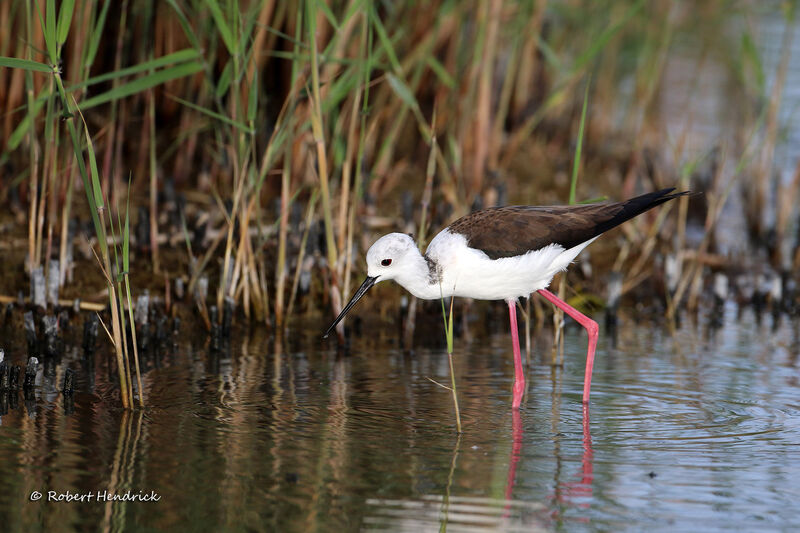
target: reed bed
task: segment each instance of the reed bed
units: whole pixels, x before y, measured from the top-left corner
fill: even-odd
[[[641,191],[676,185],[706,193],[636,220],[591,254],[595,283],[579,272],[566,275],[560,291],[579,305],[603,301],[605,270],[623,275],[621,294],[644,289],[665,294],[665,316],[686,304],[695,308],[708,272],[736,272],[749,252],[715,249],[718,220],[731,195],[757,193],[755,204],[745,202],[749,241],[757,248],[773,235],[762,269],[785,274],[796,271],[800,260],[796,238],[798,177],[787,182],[772,171],[783,85],[793,40],[794,9],[783,12],[786,29],[776,73],[764,73],[753,28],[759,4],[744,2],[731,14],[725,1],[712,1],[695,11],[673,2],[446,0],[422,3],[306,0],[292,3],[269,0],[122,0],[10,0],[0,4],[0,25],[15,30],[0,37],[0,171],[3,177],[0,201],[11,208],[14,260],[30,274],[57,257],[61,291],[90,301],[97,294],[87,273],[70,283],[75,267],[74,244],[86,240],[97,255],[93,276],[105,284],[123,404],[134,405],[129,345],[132,349],[139,402],[143,401],[136,348],[133,301],[147,288],[175,315],[174,301],[194,298],[200,324],[212,332],[229,314],[280,333],[311,310],[335,317],[363,265],[363,252],[377,233],[401,229],[425,239],[455,216],[500,203],[565,203],[605,197],[620,199]],[[702,49],[684,97],[688,105],[709,61],[724,65],[723,78],[735,87],[718,97],[744,103],[730,128],[703,142],[694,141],[691,112],[681,122],[663,114],[669,72],[687,42]],[[406,344],[413,342],[417,302],[411,302],[405,328]],[[665,282],[662,265],[679,264],[676,284]],[[12,298],[19,288],[0,282],[0,298]],[[686,234],[691,224],[704,230],[699,240]],[[725,30],[733,24],[745,28],[734,38]],[[768,94],[765,76],[777,80]],[[541,323],[541,306],[524,317],[536,316]]]

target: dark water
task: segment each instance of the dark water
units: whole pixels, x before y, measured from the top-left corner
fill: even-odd
[[[339,355],[319,342],[316,328],[282,346],[260,332],[234,339],[229,357],[210,355],[201,335],[163,353],[146,376],[148,409],[128,414],[114,408],[105,357],[98,353],[93,393],[77,392],[73,414],[65,415],[64,399],[52,390],[64,366],[42,381],[35,403],[11,405],[0,426],[0,519],[3,531],[314,531],[657,530],[797,530],[800,526],[800,402],[798,325],[784,316],[776,326],[768,315],[758,324],[749,310],[737,320],[735,307],[727,307],[724,326],[715,331],[687,319],[674,336],[658,325],[637,325],[623,316],[615,348],[609,334],[601,334],[590,409],[585,417],[580,401],[586,338],[582,330],[567,328],[565,369],[550,366],[548,330],[537,335],[527,397],[517,417],[509,410],[513,371],[507,334],[456,341],[456,368],[464,426],[463,436],[455,436],[450,394],[426,378],[448,382],[447,354],[441,349],[419,349],[411,356],[394,347],[390,324],[355,340],[349,355]],[[157,502],[47,502],[49,490],[61,495],[128,492],[158,495]],[[78,389],[90,389],[86,373],[80,372]],[[30,502],[32,491],[44,493],[41,501]]]

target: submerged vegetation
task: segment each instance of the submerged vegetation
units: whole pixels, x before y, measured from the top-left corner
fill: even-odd
[[[664,314],[672,319],[683,305],[696,310],[714,272],[733,276],[748,268],[768,281],[743,280],[741,294],[771,293],[774,306],[797,306],[789,287],[800,261],[797,233],[800,167],[776,165],[785,129],[782,101],[794,41],[795,3],[780,11],[757,2],[710,1],[699,7],[677,2],[442,0],[437,2],[174,0],[10,0],[0,3],[0,40],[0,164],[4,269],[24,269],[27,277],[57,269],[61,293],[110,310],[105,326],[114,344],[123,405],[143,401],[134,324],[134,298],[148,289],[167,315],[181,312],[172,302],[192,297],[199,320],[212,334],[234,314],[280,334],[298,314],[315,310],[335,317],[350,294],[365,250],[377,232],[412,231],[422,244],[446,222],[475,208],[507,203],[542,204],[631,197],[637,192],[673,186],[705,192],[627,223],[615,239],[598,242],[582,261],[595,275],[576,269],[560,285],[561,294],[580,307],[602,305],[607,271],[622,279],[613,299],[635,291],[662,295]],[[781,29],[777,64],[763,62],[759,47],[765,27]],[[15,302],[26,281],[5,273],[0,280],[0,302]],[[406,306],[403,329],[406,345],[413,343],[417,301]],[[732,209],[743,233],[720,230],[720,218]],[[773,294],[768,283],[777,278],[785,290]],[[532,315],[541,320],[545,309],[535,300]],[[452,353],[452,308],[447,349]]]

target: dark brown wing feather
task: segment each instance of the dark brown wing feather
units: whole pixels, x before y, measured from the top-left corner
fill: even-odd
[[[482,250],[492,259],[515,256],[556,243],[567,249],[587,241],[639,214],[676,197],[688,194],[688,191],[673,193],[674,187],[636,197],[623,202],[562,206],[510,206],[485,209],[462,217],[449,226],[450,231],[466,235],[469,247]]]

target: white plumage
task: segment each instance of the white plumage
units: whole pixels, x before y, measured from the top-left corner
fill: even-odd
[[[380,238],[372,245],[367,253],[368,276],[376,278],[375,282],[394,280],[415,296],[422,299],[438,299],[442,297],[456,296],[485,300],[508,300],[528,296],[533,292],[547,287],[555,274],[566,269],[575,258],[594,238],[566,250],[558,244],[552,244],[519,256],[491,259],[482,251],[468,247],[466,236],[444,229],[432,240],[426,251],[427,260],[419,251],[411,237],[401,233],[391,233]]]

